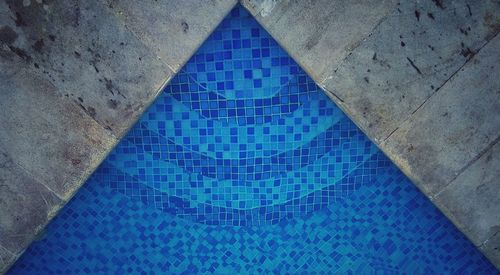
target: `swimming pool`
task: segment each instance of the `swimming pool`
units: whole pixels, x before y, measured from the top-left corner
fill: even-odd
[[[41,239],[33,243],[9,272],[13,274],[142,273],[353,273],[357,274],[388,273],[467,273],[490,274],[496,271],[480,253],[326,96],[310,78],[242,7],[236,7],[184,67],[71,201],[51,223]]]

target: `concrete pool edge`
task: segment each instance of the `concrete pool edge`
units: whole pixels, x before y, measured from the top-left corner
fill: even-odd
[[[148,104],[141,99],[143,104],[139,109],[134,111],[133,118],[128,119],[115,131],[116,127],[111,127],[112,131],[106,128],[111,126],[107,122],[106,124],[106,120],[110,118],[122,119],[123,118],[119,115],[115,117],[113,114],[108,114],[108,116],[93,118],[92,115],[96,110],[88,109],[89,105],[81,104],[84,106],[79,106],[79,104],[84,102],[77,103],[80,101],[77,95],[72,99],[66,99],[65,96],[59,93],[51,91],[51,95],[52,94],[60,95],[61,99],[56,96],[52,96],[55,101],[62,101],[61,105],[66,106],[76,107],[74,112],[76,116],[80,119],[87,121],[87,124],[91,126],[94,131],[98,131],[101,137],[106,140],[105,144],[101,146],[101,151],[89,159],[90,164],[86,164],[85,172],[77,177],[79,179],[73,182],[74,186],[69,192],[65,192],[59,195],[59,199],[62,200],[62,204],[56,203],[53,210],[47,211],[53,213],[54,213],[77,191],[79,186],[80,186],[84,183],[84,179],[97,167],[99,163],[105,156],[107,151],[111,150],[118,140],[119,139],[115,137],[121,137],[126,131],[135,121],[142,113],[146,108]],[[158,70],[158,68],[162,68],[159,71],[163,72],[163,76],[152,76],[149,81],[153,82],[153,80],[156,81],[160,78],[164,80],[167,75],[172,75],[176,70],[182,66],[182,62],[184,62],[189,58],[190,54],[183,54],[182,51],[177,54],[177,61],[175,61],[175,57],[169,64],[168,59],[168,55],[165,49],[166,47],[162,49],[155,48],[159,46],[154,44],[159,42],[151,38],[158,34],[146,31],[142,33],[140,28],[147,27],[144,22],[148,21],[136,21],[137,17],[145,14],[141,11],[134,10],[134,7],[127,6],[127,4],[120,5],[119,3],[117,6],[110,7],[110,12],[115,14],[119,20],[114,20],[117,19],[113,17],[113,22],[119,22],[125,25],[119,28],[125,33],[129,32],[129,37],[140,41],[136,45],[139,47],[145,46],[142,44],[149,44],[142,48],[141,47],[141,51],[149,53],[148,61],[149,59],[155,65],[146,64],[147,62],[141,63],[145,66],[152,66],[149,68],[155,68],[152,70]],[[354,40],[358,40],[351,46],[347,46],[345,52],[343,52],[336,62],[340,63],[345,62],[347,63],[349,61],[344,61],[346,56],[355,51],[359,46],[359,45],[363,44],[367,37],[369,37],[380,24],[383,21],[390,15],[387,15],[395,9],[395,3],[389,1],[384,3],[378,11],[380,12],[380,17],[370,18],[374,20],[364,23],[368,24],[364,27],[364,32],[360,34],[356,32],[359,36]],[[29,75],[33,74],[40,78],[45,82],[50,83],[46,85],[52,86],[51,82],[58,82],[58,80],[54,81],[50,75],[46,76],[43,73],[37,74],[33,68],[35,62],[26,60],[30,56],[18,55],[23,52],[17,51],[17,55],[16,59],[17,61],[10,64],[17,64],[17,66],[22,67],[22,69],[25,73],[25,75]],[[274,34],[279,31],[283,32],[283,35],[286,36],[287,32],[283,29],[279,29],[271,30],[270,32],[281,44],[285,49],[289,51],[298,63],[307,68],[304,59],[307,55],[301,55],[305,52],[298,51],[291,49],[295,42],[289,42],[283,41],[283,37]],[[361,122],[366,119],[361,117],[352,111],[351,107],[347,105],[342,101],[346,98],[342,96],[343,100],[339,101],[339,97],[331,94],[330,95],[332,98],[348,115],[355,122],[365,131],[372,140],[377,140],[376,135],[370,134],[370,130],[368,132]],[[256,17],[262,25],[266,28],[270,29],[262,18],[262,13],[272,17],[273,9],[278,9],[280,4],[276,4],[276,5],[271,2],[265,2],[266,6],[262,6],[258,13],[261,14]],[[118,74],[116,79],[108,76],[101,80],[103,81],[103,88],[109,91],[110,88],[115,94],[116,92],[119,97],[117,89],[111,84],[120,82],[120,80],[129,78],[125,75],[120,75]],[[175,20],[171,19],[176,23],[172,23],[172,27],[179,28],[184,34],[184,30],[188,31],[191,30],[196,29],[196,24],[192,24],[187,20]],[[493,252],[496,246],[494,241],[483,240],[485,241],[480,242],[479,248],[487,255]],[[334,84],[329,84],[327,78],[323,79],[320,79],[320,73],[315,74],[313,67],[312,69],[307,70],[315,80],[328,90],[333,90],[328,86]],[[472,168],[479,159],[484,159],[480,156],[487,156],[493,151],[494,144],[487,148],[491,148],[485,152],[481,155],[478,155],[477,159],[468,166],[461,174],[457,176],[456,180],[462,175],[466,175]],[[402,167],[401,161],[398,161],[397,155],[404,153],[401,151],[389,152],[385,146],[379,142],[375,143],[379,145],[398,166]],[[153,85],[150,86],[149,94],[145,96],[146,100],[144,101],[150,103],[152,102],[159,87],[163,85],[161,82],[157,82]],[[478,242],[472,239],[464,228],[461,228],[460,223],[457,222],[457,216],[449,216],[451,215],[445,206],[441,206],[439,207],[445,211],[443,211],[465,234],[471,238],[476,246]],[[202,35],[199,36],[197,41],[201,44],[206,36],[210,33],[209,28],[204,28]],[[75,121],[69,119],[70,123],[66,124],[72,130],[76,130],[79,126],[78,124],[74,124]],[[7,253],[3,253],[4,249],[1,249],[0,255],[6,255],[5,258],[12,261],[11,255],[10,251],[6,249]],[[236,1],[227,1],[227,7],[226,14],[236,3]],[[97,64],[97,68],[91,68],[96,65],[94,61],[94,64],[88,64],[91,65],[90,69],[104,71],[100,66],[106,66]],[[33,172],[29,172],[29,177],[38,179],[40,176]],[[65,127],[61,127],[59,132],[55,132],[55,134],[59,134],[59,137],[64,135],[64,131]],[[328,64],[329,60],[319,58],[320,61],[323,60],[323,65],[331,66],[331,64]],[[331,7],[323,7],[323,10],[333,12],[330,10],[335,8],[333,4]],[[313,54],[315,46],[314,43],[306,43],[309,48],[313,49]],[[247,0],[242,2],[248,9],[250,6],[250,11],[252,11],[252,7],[248,4]],[[95,55],[89,53],[88,57],[90,61],[94,60]],[[13,51],[20,48],[19,45],[15,45],[9,50]],[[79,54],[70,52],[72,54],[75,56],[82,56],[82,52],[75,50]],[[49,42],[52,39],[49,37],[48,39],[44,40],[46,44],[45,47],[47,47]],[[216,15],[221,19],[226,15],[221,13]],[[81,142],[85,144],[85,141],[74,141],[70,144],[76,144]],[[14,134],[6,137],[5,139],[9,139],[17,136]],[[115,104],[111,100],[115,100],[114,98],[110,98],[110,107]],[[415,182],[419,185],[419,181],[414,178],[416,177],[411,177],[411,173],[410,176],[413,180]],[[83,149],[87,149],[94,146],[92,144],[91,145],[87,145],[88,147],[83,146]],[[496,265],[498,268],[498,257],[493,259],[494,264],[496,259]],[[351,11],[355,14],[360,11],[353,8]],[[70,161],[70,168],[73,164],[71,162],[72,159],[66,159],[63,161]],[[67,90],[69,86],[61,86],[61,89]],[[97,99],[101,99],[100,95],[96,93],[95,98]],[[429,196],[425,189],[421,187],[421,188],[427,196]],[[188,9],[184,15],[189,15],[190,10]],[[33,51],[33,54],[37,54],[34,47],[34,49],[28,51]],[[44,67],[44,69],[50,71],[50,66],[48,67]],[[21,65],[22,62],[26,62],[29,64],[27,66],[23,64]],[[497,235],[493,235],[488,238],[493,239]],[[27,48],[31,49],[31,45],[27,44]],[[84,131],[80,130],[82,137],[85,131]],[[217,24],[213,22],[213,29]],[[439,202],[436,202],[434,198],[434,202],[439,206]],[[42,224],[46,224],[50,219],[50,218]],[[43,200],[39,202],[43,203],[48,203]],[[494,200],[498,200],[498,198],[493,197],[493,201]],[[328,22],[323,23],[328,27]],[[305,36],[300,39],[308,39]],[[192,53],[196,50],[194,47],[191,53]],[[94,81],[99,82],[98,77]],[[35,99],[35,103],[32,104],[36,106],[36,97]],[[309,24],[302,24],[307,27]],[[184,8],[192,7],[188,5]],[[302,18],[302,20],[307,20],[307,18]],[[195,22],[200,22],[198,18]],[[43,107],[39,112],[43,112]],[[4,135],[2,138],[2,143],[4,140]],[[404,168],[403,170],[408,174],[408,170],[407,172]],[[494,192],[489,192],[493,196]],[[322,57],[320,54],[316,57]],[[109,80],[114,80],[114,82],[110,82]],[[43,134],[44,130],[39,132]],[[111,5],[110,2],[105,4]],[[127,9],[129,9],[129,13],[127,13]],[[258,14],[254,11],[254,15]],[[141,54],[137,55],[137,56],[141,57]],[[374,58],[370,55],[370,59]],[[49,153],[53,153],[53,151],[49,151]],[[131,11],[138,11],[136,13]],[[14,29],[16,28],[13,26],[11,27]],[[20,117],[21,119],[27,117]],[[444,196],[444,192],[443,194],[439,196]],[[100,1],[103,2],[109,2],[107,1]],[[285,9],[281,12],[284,13]],[[197,2],[196,0],[191,2]],[[167,22],[170,18],[167,18]],[[411,66],[410,62],[408,66]],[[75,69],[79,67],[74,67]],[[58,135],[53,135],[56,137]],[[58,199],[53,199],[56,201]],[[133,48],[128,49],[132,50]],[[274,6],[278,5],[278,7]],[[490,40],[492,39],[490,36]],[[469,60],[473,60],[472,58]],[[87,98],[83,98],[84,100]],[[96,111],[100,111],[99,109]],[[34,137],[35,139],[38,137]],[[40,139],[43,137],[39,137]],[[31,145],[32,147],[35,145]],[[76,163],[77,161],[73,161]]]

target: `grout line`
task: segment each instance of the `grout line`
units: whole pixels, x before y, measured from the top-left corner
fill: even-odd
[[[155,57],[168,67],[168,68],[172,73],[174,76],[177,72],[177,71],[174,66],[170,65],[167,61],[163,60],[160,56],[157,55],[156,51],[152,49],[147,45],[145,43],[139,36],[137,33],[130,29],[127,23],[121,18],[108,6],[101,3],[102,6],[104,6],[103,8],[107,10],[114,18],[119,25],[122,26],[146,49],[148,53]]]
[[[115,139],[116,137],[110,128],[102,124],[97,120],[89,114],[87,110],[76,102],[68,99],[62,96],[62,91],[59,86],[55,85],[52,79],[41,73],[28,64],[27,66],[24,66],[17,72],[15,74],[23,73],[27,73],[33,75],[38,78],[50,84],[55,91],[51,91],[52,94],[57,100],[56,104],[58,104],[74,106],[77,114],[81,114],[85,117],[89,118],[89,120],[97,125],[102,128],[103,132],[108,134]]]
[[[361,38],[357,41],[356,46],[348,51],[345,56],[342,60],[338,62],[338,66],[333,70],[335,72],[341,67],[355,50],[364,44],[369,37],[373,35],[373,34],[379,26],[392,16],[394,16],[395,10],[397,10],[396,5],[395,3],[393,9],[389,9],[387,10],[387,14],[383,17],[379,19],[379,20],[367,34],[367,35]],[[318,86],[319,85],[323,86],[328,79],[332,78],[332,76],[326,76],[326,77],[318,82]]]
[[[344,179],[351,175],[354,171],[366,164],[376,153],[371,153],[371,155],[367,156],[367,158],[363,160],[363,162],[357,165],[350,170],[344,175],[343,175],[333,183],[329,185],[325,186],[322,186],[321,188],[313,190],[308,194],[302,196],[297,198],[302,198],[308,196],[308,195],[313,193],[324,189],[325,188],[335,185],[340,182]],[[259,206],[248,208],[233,207],[234,209],[243,210],[254,210],[262,207],[266,207],[278,205],[275,203],[267,205]],[[148,185],[144,183],[142,184],[152,189],[162,193],[166,193],[166,191],[162,190],[159,188],[152,186]],[[108,164],[112,166],[118,170],[122,170],[118,166],[113,163]],[[125,174],[126,174],[131,177],[138,177],[136,176],[128,173],[124,171],[121,171]],[[345,198],[341,196],[337,198],[335,198],[335,200],[339,199],[337,200],[345,199]],[[185,172],[185,168],[180,168],[183,169]],[[213,204],[209,204],[212,205],[213,207]],[[288,171],[291,172],[293,171]]]
[[[41,181],[30,172],[22,165],[16,161],[15,160],[15,159],[11,157],[9,153],[1,149],[0,148],[0,152],[1,152],[7,156],[13,164],[24,172],[33,180],[44,187],[49,191],[52,193],[62,201],[66,201],[60,196],[53,190],[43,182]]]
[[[108,7],[104,7],[114,16],[117,21],[122,23],[125,29],[130,33],[138,40],[140,44],[144,46],[148,51],[150,53],[163,63],[170,69],[173,74],[171,75],[176,75],[186,63],[202,45],[219,25],[222,21],[238,3],[238,1],[234,1],[234,2],[223,15],[220,19],[218,23],[213,25],[213,27],[206,30],[201,37],[200,41],[193,48],[191,52],[187,58],[178,64],[171,65],[165,60],[157,54],[157,51],[153,49],[145,43],[143,39],[134,31],[130,29],[128,24],[121,18],[114,13],[113,10]]]
[[[492,141],[475,156],[470,160],[466,163],[466,165],[461,168],[458,172],[456,172],[455,176],[438,191],[433,195],[429,196],[429,197],[433,199],[443,192],[446,188],[450,185],[464,172],[471,166],[475,163],[483,156],[493,147],[500,141],[500,135]]]
[[[8,253],[9,254],[15,257],[16,254],[12,252],[8,249],[2,245],[0,243],[0,250],[1,250]],[[0,260],[2,260],[1,257]],[[1,261],[0,263],[2,263]]]
[[[490,236],[478,246],[476,247],[480,248],[483,247],[494,237],[498,234],[500,233],[500,229],[499,229]]]
[[[479,52],[486,46],[497,36],[498,32],[497,33],[477,49],[477,50],[474,56],[473,57],[468,59],[454,72],[438,87],[434,90],[434,92],[424,99],[425,100],[402,121],[400,122],[398,126],[394,129],[383,139],[382,143],[384,143],[399,129],[407,122],[413,118],[414,114],[418,112],[421,108],[422,109],[425,104],[440,91],[441,91],[442,86],[443,87],[463,69],[466,65],[470,64],[471,60],[474,60]]]
[[[178,73],[179,69],[180,66],[177,66],[179,68],[175,68],[176,66],[170,65],[167,61],[162,58],[150,47],[145,44],[145,43],[133,30],[129,29],[129,26],[121,19],[116,16],[115,16],[117,20],[123,23],[123,27],[134,37],[135,37],[138,42],[147,49],[147,52],[158,59],[162,64],[166,65],[169,70],[170,70],[172,75],[174,75]]]
[[[54,92],[51,92],[58,102],[54,103],[59,104],[65,105],[67,104],[75,107],[75,113],[84,115],[82,117],[87,117],[91,123],[95,124],[102,129],[104,133],[109,134],[111,137],[116,139],[116,137],[112,131],[89,114],[84,107],[82,111],[82,107],[74,101],[66,98],[62,95],[60,87],[54,84],[52,80],[44,75],[35,70],[30,66],[25,66],[19,71],[26,73],[31,74],[50,84],[55,90]]]

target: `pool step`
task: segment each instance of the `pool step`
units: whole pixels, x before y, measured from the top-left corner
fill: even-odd
[[[324,89],[327,93],[353,120],[472,241],[500,269],[500,194],[498,141],[500,137],[500,51],[499,23],[500,17],[500,6],[493,1],[387,1],[368,1],[358,4],[351,1],[279,2],[264,0],[242,0],[244,4],[264,27]]]
[[[499,165],[498,152],[499,120],[498,67],[498,6],[492,1],[420,1],[369,1],[359,4],[348,1],[317,1],[306,7],[307,1],[255,1],[243,0],[244,4],[279,42],[328,93],[332,98],[447,215],[496,265],[500,266],[498,223],[500,210],[497,174]],[[34,237],[76,191],[110,150],[157,95],[162,88],[236,3],[232,0],[214,2],[190,0],[155,2],[96,0],[77,2],[59,1],[48,4],[31,1],[0,1],[0,179],[3,183],[0,192],[2,210],[0,214],[0,273],[14,261]]]
[[[42,1],[0,1],[0,203],[0,274],[14,261],[47,223],[74,194],[117,142],[154,99],[165,84],[190,57],[237,2],[233,0],[212,2],[192,0],[148,1],[140,4],[133,1],[109,1],[105,0],[41,2]]]
[[[106,161],[106,165],[124,175],[132,182],[147,186],[165,197],[171,196],[180,197],[189,201],[190,196],[198,197],[192,202],[203,203],[207,202],[213,206],[228,207],[228,209],[240,209],[239,202],[245,203],[241,210],[256,207],[264,207],[271,204],[281,205],[334,185],[348,177],[356,170],[363,166],[366,161],[379,151],[366,137],[345,115],[341,120],[332,125],[331,129],[351,129],[348,137],[340,136],[340,131],[336,130],[337,136],[332,135],[329,139],[320,135],[321,144],[327,148],[323,151],[309,155],[307,161],[287,165],[279,166],[287,152],[267,157],[271,159],[268,173],[254,172],[250,174],[254,180],[239,177],[235,178],[223,172],[234,163],[227,159],[220,159],[208,157],[197,151],[186,150],[187,154],[192,156],[192,160],[183,158],[181,163],[175,154],[168,153],[168,149],[161,152],[153,148],[166,148],[175,144],[170,144],[169,139],[153,132],[142,125],[136,125],[120,143]],[[292,198],[280,196],[272,200],[268,197],[263,205],[258,197],[247,200],[238,197],[234,198],[229,206],[227,201],[216,200],[212,202],[212,196],[205,193],[205,189],[211,186],[216,186],[224,189],[224,193],[237,194],[242,185],[253,190],[261,190],[265,188],[271,190],[276,194],[285,186],[297,192]],[[311,186],[302,184],[300,180],[295,177],[296,173],[303,173],[309,175],[301,177],[313,179],[315,173],[325,172],[324,167],[328,167],[329,173],[325,173],[325,178],[310,182]],[[305,149],[310,152],[320,150],[313,145],[318,143],[315,139],[294,149],[301,151]],[[116,179],[112,177],[105,180],[111,184],[124,184],[119,175]],[[154,170],[169,171],[164,177],[155,174]],[[201,162],[194,167],[189,162],[196,160]],[[337,197],[329,197],[325,204],[329,201],[335,201]],[[174,152],[182,153],[183,149],[176,148]],[[216,189],[212,194],[223,196]],[[175,186],[167,186],[166,181],[175,184]],[[247,162],[256,163],[261,162],[247,160],[242,166]],[[147,167],[146,174],[140,171]],[[176,192],[185,189],[180,195]],[[249,191],[251,195],[259,195]],[[320,165],[327,162],[328,166]]]

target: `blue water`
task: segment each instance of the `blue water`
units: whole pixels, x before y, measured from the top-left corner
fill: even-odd
[[[49,225],[43,238],[33,243],[11,270],[10,274],[52,274],[195,273],[240,274],[255,273],[446,274],[492,274],[496,271],[481,254],[323,93],[306,74],[251,16],[241,7],[236,7],[214,32],[76,195]]]

